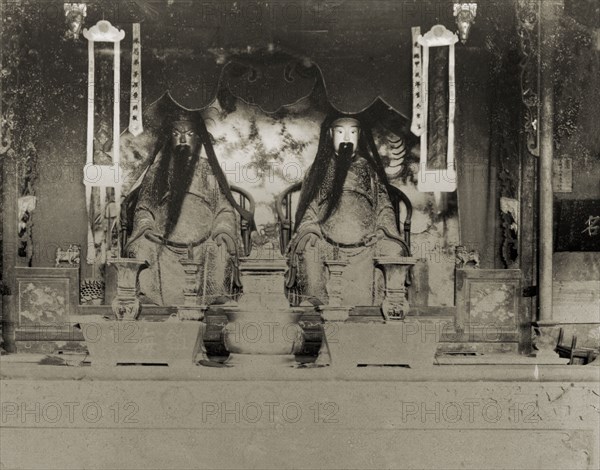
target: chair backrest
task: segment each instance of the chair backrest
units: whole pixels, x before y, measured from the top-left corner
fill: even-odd
[[[390,185],[390,197],[393,207],[398,231],[403,234],[407,249],[407,256],[411,256],[411,239],[410,235],[411,231],[411,225],[413,208],[410,200],[403,191],[394,186]],[[401,205],[404,204],[406,214],[403,224],[400,219],[401,213]]]
[[[565,335],[563,328],[560,328],[556,346],[554,350],[558,353],[560,358],[569,358],[569,365],[578,364],[584,365],[593,361],[598,354],[597,350],[593,348],[577,347],[577,336],[573,334],[570,346],[562,343]]]
[[[277,196],[276,201],[276,210],[279,224],[280,244],[280,250],[282,255],[285,254],[288,245],[292,235],[294,221],[292,211],[292,198],[293,194],[300,191],[302,186],[302,182],[297,182],[286,189]]]
[[[255,201],[250,193],[242,188],[234,185],[230,185],[230,188],[233,193],[238,195],[238,202],[241,208],[250,212],[254,219],[255,211]],[[244,254],[246,256],[250,256],[252,247],[251,236],[252,228],[246,218],[240,217],[240,228]]]
[[[128,239],[132,232],[133,228],[134,215],[141,187],[139,186],[125,197],[121,206],[120,223],[120,235],[121,233],[120,244],[121,256],[126,257],[125,249]],[[238,195],[238,202],[241,208],[247,210],[253,215],[255,211],[255,201],[249,192],[235,185],[230,185],[230,189],[234,195]],[[244,256],[250,256],[252,246],[251,239],[251,228],[247,220],[240,216],[240,229],[242,242],[243,246]]]
[[[276,201],[276,209],[280,232],[280,248],[282,255],[286,252],[288,245],[293,234],[293,228],[295,223],[292,210],[293,197],[294,193],[300,193],[302,186],[302,182],[297,182],[286,189],[277,196]],[[407,252],[405,256],[410,256],[410,236],[412,213],[412,205],[409,199],[404,192],[394,186],[390,186],[390,197],[393,206],[398,232],[403,234]],[[406,214],[404,222],[400,221],[402,204],[405,208]]]

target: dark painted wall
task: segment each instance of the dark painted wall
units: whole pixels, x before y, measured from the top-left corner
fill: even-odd
[[[569,193],[554,193],[556,203],[569,199],[597,201],[597,215],[600,215],[600,47],[593,29],[584,27],[566,16],[561,22],[562,42],[556,50],[555,103],[556,121],[555,158],[572,158],[573,191]],[[600,321],[600,252],[577,253],[573,252],[554,253],[554,316],[556,320],[581,322],[586,321]]]

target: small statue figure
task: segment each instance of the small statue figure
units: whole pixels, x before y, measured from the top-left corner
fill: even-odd
[[[456,246],[456,258],[455,265],[457,269],[471,268],[478,269],[480,266],[480,259],[479,254],[476,250],[468,251],[465,246]]]
[[[456,22],[458,29],[458,33],[462,44],[465,44],[468,38],[471,27],[475,22],[475,20],[477,9],[477,3],[455,3],[453,13],[456,18]]]
[[[69,39],[78,40],[85,21],[84,19],[87,15],[87,5],[84,3],[65,3],[64,6],[65,18],[65,22],[67,26],[67,30],[65,33],[65,39]]]
[[[79,266],[80,260],[80,249],[79,245],[70,244],[68,250],[63,250],[60,248],[57,249],[55,263],[55,267],[59,267],[62,262],[67,263],[69,266],[74,267]]]
[[[278,234],[278,228],[276,223],[272,222],[272,223],[263,224],[259,227],[258,231],[253,234],[253,244],[258,247],[274,249]]]

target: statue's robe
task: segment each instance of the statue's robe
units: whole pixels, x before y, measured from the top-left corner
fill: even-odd
[[[236,288],[234,281],[234,257],[228,251],[224,242],[218,247],[212,238],[221,233],[228,234],[235,243],[236,247],[240,247],[240,234],[237,214],[226,198],[211,170],[208,159],[200,157],[193,178],[183,200],[179,217],[167,241],[192,246],[193,258],[200,263],[197,281],[199,302],[207,304],[222,303],[232,296]],[[162,244],[147,232],[164,235],[168,214],[169,191],[158,201],[153,198],[150,189],[155,178],[168,176],[155,174],[162,154],[159,154],[144,177],[133,219],[133,229],[126,248],[127,255],[147,260],[150,266],[141,272],[139,278],[139,291],[142,298],[158,305],[182,305],[184,301],[184,288],[186,284],[186,277],[183,267],[179,261],[188,258],[188,249]]]
[[[295,292],[299,303],[306,301],[318,304],[327,304],[329,299],[326,287],[329,276],[328,270],[323,261],[337,259],[348,262],[342,277],[342,305],[346,307],[380,305],[383,300],[384,282],[383,273],[375,267],[374,258],[386,256],[402,256],[403,248],[397,241],[401,239],[396,224],[393,207],[384,184],[379,181],[375,171],[364,158],[356,156],[349,170],[338,206],[327,220],[321,222],[330,194],[333,169],[332,165],[318,194],[309,205],[296,231],[295,244],[299,241],[304,233],[318,231],[321,235],[315,246],[307,245],[303,253],[297,253],[297,274]],[[386,235],[382,240],[366,244],[364,240],[373,240],[377,229],[382,229]]]

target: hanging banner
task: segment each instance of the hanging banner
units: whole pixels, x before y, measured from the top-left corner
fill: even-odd
[[[88,241],[86,261],[90,264],[106,261],[106,247],[111,248],[113,244],[111,238],[113,231],[111,226],[106,228],[107,237],[97,241],[94,231],[94,226],[96,217],[92,200],[92,188],[98,188],[100,200],[100,214],[105,214],[107,210],[106,204],[107,188],[114,187],[114,206],[112,212],[117,214],[117,220],[112,223],[118,225],[118,216],[120,209],[121,182],[120,177],[120,81],[120,41],[125,37],[125,32],[114,27],[107,20],[102,20],[89,29],[84,29],[83,34],[88,41],[88,110],[87,129],[86,162],[84,169],[83,180],[86,190],[86,206],[88,214]],[[94,123],[95,101],[95,42],[114,42],[113,77],[113,124],[112,165],[102,165],[94,163]],[[98,245],[100,245],[100,260],[97,259],[97,253]]]
[[[442,25],[434,25],[431,30],[424,35],[418,37],[418,42],[422,47],[422,63],[421,98],[423,130],[420,136],[420,169],[417,187],[420,192],[452,192],[456,190],[456,174],[454,150],[455,85],[455,43],[459,41],[457,35],[448,30]],[[447,103],[442,103],[444,108],[447,108],[447,119],[439,119],[439,115],[429,117],[429,83],[430,51],[431,47],[448,47],[448,72]],[[441,134],[444,138],[435,142],[437,152],[440,142],[445,141],[446,153],[446,160],[444,168],[432,168],[428,161],[429,147],[429,133]],[[432,93],[432,100],[441,98],[436,93]],[[445,126],[447,122],[447,128],[439,129],[435,126]]]
[[[420,27],[411,27],[412,39],[412,55],[413,71],[412,75],[413,83],[413,102],[411,132],[417,136],[420,136],[424,131],[424,125],[422,109],[422,103],[423,103],[421,91],[422,91],[421,83],[422,79],[422,64],[421,47],[417,39],[421,36],[421,31]]]
[[[132,29],[132,45],[131,68],[131,80],[130,103],[129,124],[128,128],[130,133],[135,136],[139,135],[143,132],[142,113],[142,86],[141,63],[141,47],[140,24],[134,22]]]

